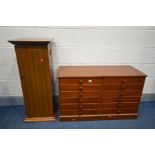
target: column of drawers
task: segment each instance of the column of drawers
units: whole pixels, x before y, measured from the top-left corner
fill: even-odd
[[[145,78],[141,77],[109,77],[105,78],[104,79],[103,86],[103,90],[101,108],[101,114],[134,114],[132,113],[137,114],[142,91]]]
[[[80,117],[86,115],[98,115],[100,112],[101,99],[102,79],[100,78],[61,78],[63,79],[59,79],[59,83],[60,103],[60,120],[62,116],[63,117],[67,116],[68,117]]]

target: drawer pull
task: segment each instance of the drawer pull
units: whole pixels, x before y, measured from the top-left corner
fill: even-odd
[[[128,81],[125,79],[124,78],[122,82],[124,82],[124,83]]]
[[[82,109],[82,105],[80,105],[79,108]]]
[[[124,89],[127,87],[123,85],[121,88]]]
[[[118,104],[118,107],[122,107],[122,104]]]
[[[83,87],[80,87],[80,90],[83,90]]]
[[[124,100],[121,98],[120,97],[119,102],[122,102]]]
[[[121,96],[124,95],[124,92],[121,92],[120,94]]]
[[[80,115],[82,115],[82,112],[80,111],[77,113]]]
[[[81,85],[83,82],[83,80],[80,80]]]
[[[79,94],[79,97],[82,97],[82,94]]]
[[[43,62],[44,61],[42,57],[40,60],[40,62]]]
[[[81,103],[84,101],[81,99],[78,101]]]
[[[121,110],[118,110],[118,113],[121,113]]]

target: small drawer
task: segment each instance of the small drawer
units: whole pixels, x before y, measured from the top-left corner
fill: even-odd
[[[124,90],[120,91],[103,91],[103,97],[116,97],[121,96],[119,97],[124,96],[140,96],[141,95],[141,91],[137,91],[131,90],[132,91],[129,90],[125,91],[127,90],[123,91]]]
[[[62,78],[64,79],[59,79],[59,84],[101,84],[102,79],[100,78]]]
[[[60,115],[65,116],[74,115],[78,115],[78,110],[60,110]]]
[[[97,115],[101,112],[100,111],[99,109],[88,109],[86,110],[62,110],[60,111],[60,115],[66,116],[71,115],[79,115],[77,116],[84,115]]]
[[[109,78],[104,78],[104,83],[144,83],[144,80],[146,80],[142,77],[116,77],[118,78],[114,77],[107,77]]]
[[[104,103],[109,102],[140,102],[141,96],[133,96],[129,97],[106,97],[102,98],[102,102]]]
[[[100,104],[98,103],[81,103],[83,104],[79,103],[75,103],[73,104],[63,104],[59,107],[63,110],[69,110],[84,109],[99,109],[100,108]]]
[[[100,91],[84,91],[80,92],[72,91],[61,91],[60,93],[61,97],[73,97],[77,98],[77,97],[81,98],[86,97],[100,97]]]
[[[79,103],[75,103],[73,104],[62,104],[60,107],[61,110],[78,110],[78,107]]]
[[[101,112],[100,111],[99,109],[86,109],[82,110],[79,110],[78,113],[80,115],[97,115]]]
[[[135,108],[106,108],[101,110],[101,113],[104,114],[120,114],[133,113],[137,113],[138,109],[137,111],[137,108],[133,107]]]
[[[103,90],[118,90],[116,91],[121,90],[142,90],[143,88],[143,83],[139,83],[141,84],[123,84],[125,85],[121,84],[106,84],[103,86]]]
[[[137,113],[138,111],[137,107],[132,107],[134,108],[131,107],[129,108],[119,108],[121,109],[117,110],[117,113]]]
[[[60,88],[60,91],[74,91],[89,90],[98,90],[98,92],[101,88],[101,85],[99,84],[90,84],[92,85],[88,84],[81,84],[83,85],[77,84],[61,84],[59,88]]]
[[[77,98],[72,98],[60,97],[60,104],[73,103],[71,104],[78,103],[99,103],[100,102],[100,98],[92,98],[94,97],[86,98],[81,98],[83,99]]]
[[[121,108],[124,107],[122,108],[127,107],[138,107],[139,106],[139,102],[108,102],[106,103],[102,103],[101,106],[103,108]]]

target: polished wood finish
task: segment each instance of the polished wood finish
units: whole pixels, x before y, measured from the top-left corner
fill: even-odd
[[[103,77],[111,77],[106,79],[108,80],[107,81],[111,79],[112,76],[113,77],[122,77],[117,79],[120,80],[126,79],[123,77],[142,77],[146,76],[145,74],[139,71],[133,67],[131,66],[98,66],[62,66],[59,68],[58,77],[61,78],[61,77],[64,78],[72,77],[76,78],[78,77],[83,78],[83,77],[87,78],[92,77],[90,78]],[[67,80],[66,78],[65,82]],[[61,84],[61,79],[60,82]]]
[[[134,68],[130,66],[63,66],[59,67],[58,74],[59,85],[60,119],[62,121],[68,121],[89,120],[115,119],[133,119],[137,118],[139,104],[143,88],[146,75]]]
[[[8,41],[15,45],[16,57],[17,59],[20,76],[22,88],[24,99],[26,114],[25,122],[30,122],[47,121],[51,121],[55,120],[55,112],[53,108],[52,83],[52,76],[51,55],[51,47],[50,40],[45,39],[15,39],[17,40]]]

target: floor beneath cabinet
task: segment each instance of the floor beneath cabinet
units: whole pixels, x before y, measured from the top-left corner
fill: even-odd
[[[150,129],[148,128],[153,129],[155,128],[155,101],[153,102],[142,102],[140,105],[138,118],[134,120],[113,120],[93,121],[88,121],[68,122],[60,122],[57,117],[57,122],[51,122],[31,123],[25,123],[23,122],[24,116],[24,106],[20,105],[16,106],[0,106],[0,128],[2,129],[6,129],[10,128],[15,129]]]

